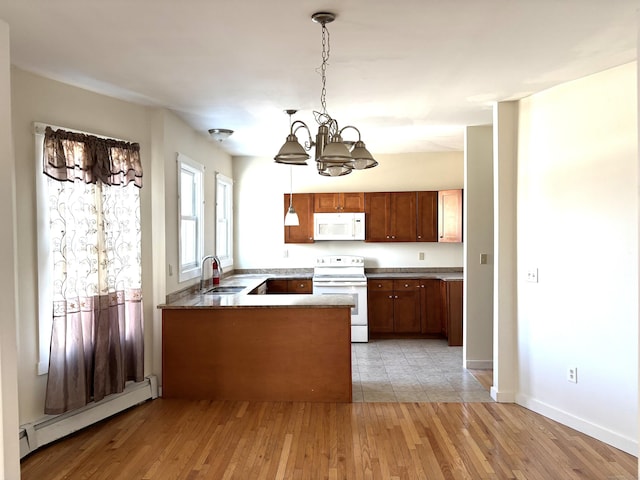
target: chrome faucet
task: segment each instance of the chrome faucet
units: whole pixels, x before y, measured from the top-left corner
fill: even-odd
[[[202,292],[204,288],[204,282],[205,262],[210,259],[211,259],[215,260],[218,266],[218,270],[220,274],[221,277],[223,272],[223,271],[220,259],[217,255],[208,255],[204,257],[203,258],[201,262],[201,271],[200,288],[200,292]]]

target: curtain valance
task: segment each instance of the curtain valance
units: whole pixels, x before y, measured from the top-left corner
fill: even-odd
[[[86,183],[95,184],[98,180],[107,185],[125,185],[133,181],[137,187],[142,188],[142,169],[139,152],[140,148],[138,143],[132,143],[111,139],[105,139],[90,135],[46,127],[45,132],[43,165],[45,174],[58,181],[69,181],[80,180]]]

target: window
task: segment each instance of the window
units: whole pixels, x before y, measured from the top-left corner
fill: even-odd
[[[179,152],[178,157],[178,182],[179,214],[179,282],[201,276],[199,260],[202,258],[203,246],[203,178],[204,167]]]
[[[219,173],[216,176],[216,253],[225,268],[233,265],[233,180]]]

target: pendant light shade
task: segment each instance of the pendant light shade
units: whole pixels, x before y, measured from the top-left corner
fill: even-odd
[[[296,211],[295,210],[291,204],[285,216],[284,223],[285,226],[299,226],[299,218]]]
[[[286,214],[285,213],[284,224],[286,226],[299,226],[299,218],[292,204],[292,176],[293,170],[290,164],[290,188],[289,207]]]
[[[373,157],[370,152],[366,148],[364,142],[360,141],[357,141],[354,146],[353,150],[351,151],[351,155],[353,158],[354,167],[356,170],[360,170],[374,167],[378,165],[378,163]]]
[[[307,165],[306,160],[310,158],[310,156],[299,142],[295,134],[291,133],[287,137],[286,141],[280,149],[278,153],[273,159],[278,163],[293,165]]]

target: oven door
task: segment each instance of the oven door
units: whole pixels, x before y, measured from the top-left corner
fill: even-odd
[[[342,283],[332,282],[313,282],[313,294],[317,294],[321,295],[330,294],[350,295],[353,299],[354,305],[351,310],[351,325],[367,325],[367,288],[366,283],[356,282],[346,282]]]

